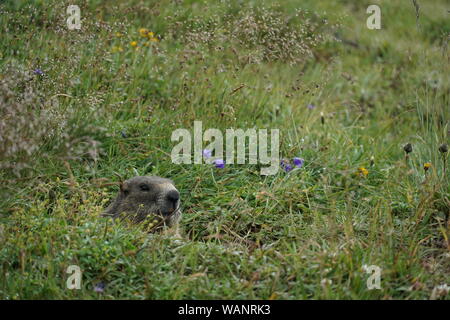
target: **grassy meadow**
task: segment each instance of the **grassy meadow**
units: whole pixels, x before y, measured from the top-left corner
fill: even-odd
[[[116,0],[5,0],[0,3],[0,264],[0,299],[449,299],[450,271],[450,159],[444,145],[450,143],[450,60],[449,51],[450,23],[449,4],[446,0],[414,1],[338,1],[292,0],[274,1]],[[205,128],[280,129],[280,156],[292,165],[292,171],[282,166],[276,175],[261,176],[259,164],[227,164],[222,169],[210,164],[173,164],[171,133],[180,127],[192,130],[194,121],[202,121]],[[183,215],[180,225],[182,240],[165,233],[148,233],[143,228],[99,217],[119,189],[118,182],[140,174],[172,178],[181,194]],[[381,7],[381,30],[368,30],[366,8],[373,3]],[[78,265],[82,272],[81,290],[69,290],[66,286],[69,265]],[[68,5],[80,6],[81,30],[68,30]],[[381,289],[368,290],[368,265],[381,267]],[[300,168],[291,163],[294,156],[305,160]],[[413,150],[408,153],[403,148],[409,142]]]

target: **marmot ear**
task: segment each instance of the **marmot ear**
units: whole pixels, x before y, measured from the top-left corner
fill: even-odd
[[[129,188],[127,183],[125,182],[121,182],[120,185],[120,191],[123,195],[127,196],[129,192]]]

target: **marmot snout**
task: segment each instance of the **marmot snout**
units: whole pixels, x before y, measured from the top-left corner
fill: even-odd
[[[180,195],[178,191],[171,180],[155,176],[138,176],[125,181],[121,184],[119,193],[116,198],[102,215],[108,216],[128,218],[134,222],[139,223],[153,216],[157,219],[159,224],[165,224],[169,226],[175,225],[179,220],[181,216],[180,207]]]

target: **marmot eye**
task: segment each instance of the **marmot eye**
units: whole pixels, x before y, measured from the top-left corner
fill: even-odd
[[[146,184],[142,184],[139,186],[141,191],[149,191],[150,189],[148,185]]]

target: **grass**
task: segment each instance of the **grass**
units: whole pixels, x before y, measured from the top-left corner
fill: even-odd
[[[447,154],[438,152],[439,145],[449,142],[449,69],[448,40],[450,25],[446,1],[419,1],[419,20],[410,1],[376,1],[382,10],[382,30],[366,29],[366,8],[373,2],[333,1],[267,1],[261,2],[145,1],[75,1],[81,8],[82,30],[66,29],[66,7],[74,1],[8,1],[1,3],[0,76],[1,135],[4,144],[0,158],[2,186],[0,208],[0,298],[9,299],[449,299],[450,265],[450,195]],[[305,159],[304,167],[270,176],[259,176],[259,165],[227,165],[223,170],[210,165],[180,165],[171,163],[171,132],[178,128],[192,129],[194,120],[203,121],[203,128],[280,128],[280,153],[285,160],[298,156]],[[137,175],[158,175],[172,178],[181,193],[183,210],[181,241],[164,234],[147,234],[138,226],[130,226],[98,217],[118,189],[115,182]],[[381,267],[381,290],[367,290],[365,265]],[[78,265],[82,271],[81,290],[67,290],[67,266]],[[139,35],[140,27],[153,31],[157,40],[150,42]],[[404,144],[411,143],[414,149],[405,161]],[[106,285],[103,293],[93,291],[98,282]],[[431,161],[432,167],[425,173],[423,164]],[[130,41],[138,41],[138,49],[132,48]]]

